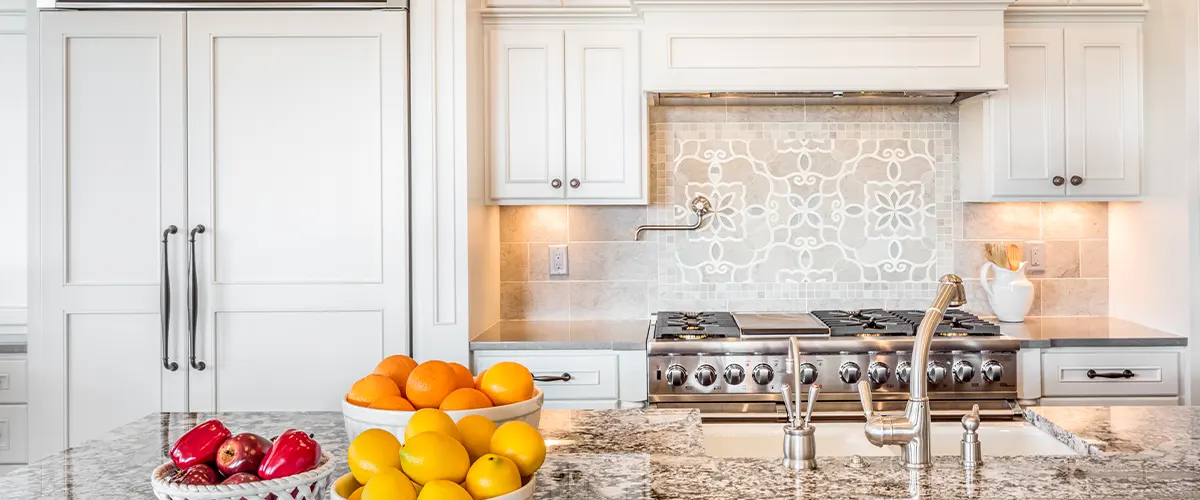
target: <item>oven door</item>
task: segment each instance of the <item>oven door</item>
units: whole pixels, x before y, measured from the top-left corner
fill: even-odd
[[[176,2],[165,0],[37,0],[38,8],[44,10],[54,9],[77,10],[151,10],[155,9],[188,10],[215,9],[225,10],[242,9],[335,9],[407,9],[409,0],[314,0],[297,1],[277,0],[239,0],[235,1],[219,0],[195,0]]]

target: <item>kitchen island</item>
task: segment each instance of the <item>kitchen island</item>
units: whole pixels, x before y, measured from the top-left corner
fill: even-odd
[[[818,448],[818,471],[795,472],[782,468],[778,459],[713,458],[705,455],[700,415],[692,410],[637,410],[543,411],[541,426],[550,454],[537,476],[537,499],[665,499],[925,497],[930,498],[1192,498],[1200,496],[1200,407],[1060,407],[1027,409],[1026,418],[1086,456],[990,457],[984,442],[984,467],[966,473],[953,457],[936,457],[933,470],[909,473],[888,457],[865,457],[866,469],[848,468],[849,458],[823,456]],[[153,498],[149,483],[150,470],[166,461],[165,450],[179,436],[194,425],[215,416],[236,429],[273,436],[292,426],[312,432],[327,450],[343,458],[347,444],[339,413],[153,414],[103,436],[0,478],[0,500],[105,500]],[[343,461],[337,475],[348,471]]]

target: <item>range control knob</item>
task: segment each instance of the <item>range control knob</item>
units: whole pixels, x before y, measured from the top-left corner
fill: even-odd
[[[896,374],[899,381],[904,384],[908,384],[910,380],[911,366],[910,362],[904,361],[899,364],[896,371]]]
[[[868,368],[868,378],[873,385],[883,385],[887,380],[890,374],[889,368],[885,363],[879,362],[873,362]]]
[[[994,360],[988,360],[983,364],[982,371],[984,380],[988,382],[999,382],[1003,376],[1003,366],[998,362]]]
[[[811,384],[815,382],[817,378],[817,371],[815,366],[809,363],[802,363],[799,368],[799,372],[800,382],[803,384]]]
[[[681,386],[686,382],[687,374],[686,369],[679,365],[672,365],[667,369],[666,380],[670,386]]]
[[[858,364],[851,362],[847,362],[842,364],[839,370],[839,375],[842,381],[848,384],[853,384],[857,383],[861,376],[861,370]]]
[[[696,380],[703,386],[710,386],[716,381],[717,377],[715,369],[710,365],[705,364],[698,367],[695,373]]]
[[[927,366],[927,373],[928,381],[934,385],[941,384],[944,380],[947,374],[947,369],[945,365],[939,362],[930,362]]]
[[[740,385],[745,379],[745,370],[739,365],[733,364],[727,366],[724,371],[724,375],[723,376],[726,383],[730,385]]]
[[[768,364],[759,364],[752,370],[752,377],[755,382],[760,385],[768,385],[773,379],[773,370]]]
[[[959,383],[965,383],[970,381],[973,377],[975,373],[972,364],[966,361],[957,361],[953,367],[954,379]]]

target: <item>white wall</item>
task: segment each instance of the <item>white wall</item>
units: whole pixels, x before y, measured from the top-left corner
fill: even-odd
[[[24,29],[26,22],[25,13],[10,5],[14,10],[4,11],[4,5],[0,3],[0,336],[24,333],[26,320],[27,252],[27,150],[27,51]]]
[[[1171,0],[1151,0],[1150,11],[1144,26],[1144,123],[1145,131],[1142,203],[1110,203],[1110,310],[1112,315],[1166,331],[1191,336],[1192,367],[1200,367],[1200,336],[1193,334],[1196,321],[1191,309],[1198,298],[1195,281],[1189,278],[1199,271],[1197,235],[1197,184],[1200,174],[1196,152],[1197,108],[1195,99],[1198,85],[1194,72],[1196,62],[1195,45],[1196,3]],[[1200,401],[1200,373],[1193,369],[1184,386],[1192,401]]]

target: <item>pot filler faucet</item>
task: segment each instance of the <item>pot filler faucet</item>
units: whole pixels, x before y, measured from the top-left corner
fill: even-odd
[[[885,445],[899,445],[902,450],[902,464],[909,469],[925,469],[932,466],[932,457],[930,441],[931,420],[928,395],[927,376],[912,376],[909,384],[910,392],[904,415],[874,415],[870,384],[865,379],[857,382],[860,399],[867,421],[864,430],[867,440],[879,448]],[[939,279],[939,287],[933,302],[926,312],[919,326],[913,346],[912,363],[913,368],[927,366],[933,335],[947,308],[960,306],[966,303],[966,295],[962,280],[956,274],[946,274]]]

